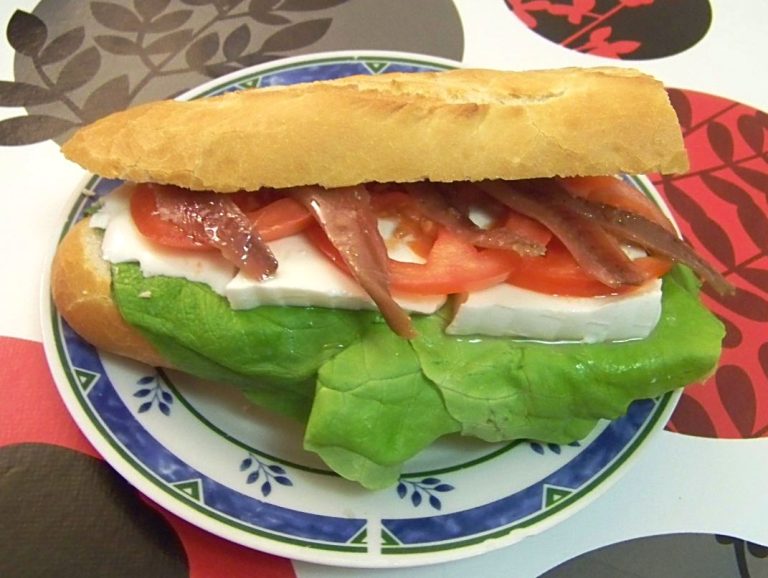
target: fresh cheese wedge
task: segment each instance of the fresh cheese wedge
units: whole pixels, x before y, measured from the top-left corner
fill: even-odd
[[[661,315],[661,280],[655,280],[628,294],[590,298],[547,295],[507,284],[503,284],[481,291],[470,293],[466,301],[460,305],[454,318],[445,331],[453,335],[469,335],[474,334],[505,337],[522,337],[546,341],[571,341],[591,343],[635,339],[647,337],[656,325]]]
[[[313,306],[346,309],[375,309],[375,303],[352,278],[341,271],[331,262],[302,235],[293,235],[268,244],[279,264],[276,274],[267,280],[257,281],[240,272],[227,286],[225,293],[233,309],[247,309],[264,305],[301,306]],[[430,314],[440,309],[447,299],[442,296],[395,295],[395,300],[405,309],[412,312]]]

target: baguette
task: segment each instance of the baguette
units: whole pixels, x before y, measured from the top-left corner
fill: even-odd
[[[675,114],[660,82],[636,71],[618,68],[571,69],[514,72],[464,69],[443,72],[358,76],[299,85],[248,90],[190,102],[161,101],[118,112],[81,129],[61,148],[66,156],[103,177],[228,192],[315,184],[330,187],[380,181],[515,179],[542,176],[684,171],[688,164]],[[87,219],[70,229],[53,258],[52,295],[59,312],[73,329],[96,347],[153,365],[172,367],[141,334],[122,319],[112,298],[110,266],[100,256],[101,233],[90,227]]]
[[[190,102],[164,101],[143,105],[106,117],[77,132],[62,148],[65,156],[101,176],[140,182],[153,182],[221,192],[314,185],[330,188],[369,182],[453,181],[654,172],[683,173],[688,165],[677,120],[661,82],[634,70],[605,68],[514,72],[465,69],[434,73],[397,73],[374,76],[359,76],[300,85],[248,90]]]

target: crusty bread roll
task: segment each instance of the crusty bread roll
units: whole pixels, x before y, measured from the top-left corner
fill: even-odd
[[[466,69],[442,72],[359,76],[309,84],[248,90],[190,102],[165,101],[142,105],[107,117],[77,132],[62,148],[65,155],[96,174],[139,182],[155,182],[223,192],[315,184],[330,188],[368,182],[450,181],[655,172],[681,172],[687,170],[687,159],[674,110],[661,83],[636,71],[616,67],[517,72]]]
[[[69,230],[60,244],[54,257],[51,274],[51,293],[59,313],[81,337],[98,348],[155,366],[172,367],[138,331],[124,321],[112,297],[111,286],[112,281],[110,265],[101,256],[102,232],[89,226],[89,219],[84,219]]]
[[[352,77],[326,82],[251,90],[191,102],[161,101],[118,112],[78,131],[62,148],[66,156],[101,176],[140,182],[154,182],[222,192],[315,184],[330,187],[376,181],[385,182],[480,180],[494,178],[512,179],[549,176],[684,171],[688,163],[676,117],[661,83],[639,72],[616,68],[598,68],[524,72],[476,70]],[[64,238],[53,261],[51,288],[56,307],[77,333],[96,347],[153,365],[171,366],[137,330],[124,322],[111,296],[111,270],[101,256],[101,233],[89,226],[87,219],[74,226]]]

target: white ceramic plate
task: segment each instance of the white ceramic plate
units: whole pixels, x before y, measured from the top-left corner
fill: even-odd
[[[652,433],[663,427],[677,399],[676,394],[634,403],[625,418],[600,424],[587,439],[567,446],[522,442],[492,445],[456,438],[444,439],[408,464],[399,484],[386,491],[369,492],[332,474],[315,456],[302,451],[300,427],[251,407],[237,391],[100,353],[77,337],[52,308],[47,285],[42,300],[46,351],[63,400],[86,436],[116,470],[148,497],[189,522],[225,538],[259,550],[316,563],[368,567],[404,566],[439,562],[469,556],[507,545],[557,524],[599,495],[618,477]],[[459,65],[427,57],[388,53],[335,53],[280,61],[219,79],[185,95],[185,99],[251,87],[323,79],[353,74],[378,74],[391,71],[439,70]],[[113,188],[117,182],[92,177],[74,197],[61,234],[79,220],[97,198]]]

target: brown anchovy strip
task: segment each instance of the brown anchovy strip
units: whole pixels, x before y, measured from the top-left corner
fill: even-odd
[[[409,339],[416,336],[410,317],[393,298],[389,290],[389,277],[388,258],[385,244],[378,230],[376,218],[371,208],[369,195],[364,186],[329,189],[308,186],[291,189],[290,194],[310,210],[340,255],[356,280],[376,304],[390,327],[396,334]]]
[[[558,192],[549,187],[533,181],[485,181],[477,184],[481,189],[499,201],[519,212],[540,222],[551,230],[563,243],[583,269],[596,279],[610,287],[618,287],[624,285],[640,285],[645,281],[645,277],[624,252],[615,237],[610,234],[598,223],[564,203],[558,202]]]
[[[264,280],[274,274],[278,266],[278,262],[249,219],[232,200],[226,195],[165,187],[156,191],[158,215],[163,219],[173,223],[182,229],[191,239],[218,249],[225,259],[256,280]]]
[[[736,290],[724,277],[695,252],[691,246],[664,227],[640,215],[605,204],[592,202],[569,195],[566,191],[552,190],[550,194],[552,201],[595,221],[616,237],[633,243],[644,248],[650,253],[660,255],[672,260],[689,266],[702,280],[710,285],[720,294],[731,294]]]
[[[416,202],[421,212],[429,219],[445,227],[477,247],[511,250],[525,256],[542,256],[546,251],[546,247],[538,242],[524,238],[510,229],[502,227],[486,230],[479,227],[463,212],[458,209],[453,205],[449,196],[435,184],[421,182],[404,184],[403,188]]]

